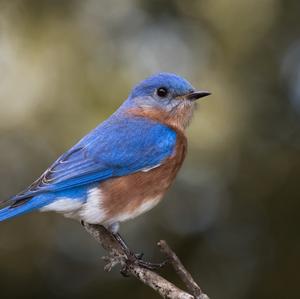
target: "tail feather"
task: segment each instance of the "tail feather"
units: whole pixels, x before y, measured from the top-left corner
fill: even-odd
[[[39,195],[27,201],[22,204],[18,205],[13,204],[10,206],[0,209],[0,222],[8,219],[11,218],[36,210],[43,207],[48,204],[52,202],[53,200],[52,196],[49,196],[49,194],[45,194],[43,195]]]

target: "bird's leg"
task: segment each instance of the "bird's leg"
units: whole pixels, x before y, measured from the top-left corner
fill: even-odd
[[[125,276],[128,276],[128,267],[132,264],[134,263],[142,267],[152,270],[156,270],[166,265],[167,261],[161,262],[163,263],[155,263],[147,262],[142,260],[143,254],[136,254],[131,250],[130,249],[127,244],[121,236],[117,231],[119,226],[118,223],[116,223],[108,227],[102,227],[106,229],[106,230],[116,241],[120,246],[124,253],[126,257],[125,258],[125,265],[121,270],[121,274]],[[85,223],[82,219],[81,221],[81,225],[85,227]],[[111,266],[108,267],[111,268]]]
[[[112,234],[115,239],[119,244],[127,256],[132,256],[133,254],[129,247],[125,241],[118,232],[120,226],[118,222],[115,222],[107,227],[108,231]],[[137,254],[136,256],[138,256]]]
[[[133,255],[133,253],[130,249],[126,242],[125,241],[121,236],[119,233],[113,233],[113,235],[116,240],[119,244],[125,253],[125,254],[129,256]]]
[[[151,270],[156,270],[166,265],[167,261],[165,261],[161,263],[153,263],[142,260],[143,256],[143,253],[139,253],[137,254],[132,251],[124,240],[119,233],[115,232],[111,232],[115,239],[120,245],[124,251],[127,257],[128,261],[132,263],[136,263],[140,266]],[[127,273],[126,268],[121,270],[121,274],[126,275]]]

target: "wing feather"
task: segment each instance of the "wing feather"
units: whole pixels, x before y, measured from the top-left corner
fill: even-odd
[[[92,183],[100,182],[109,178],[114,177],[127,175],[145,169],[150,169],[162,163],[168,157],[172,155],[176,142],[176,132],[167,126],[142,118],[128,118],[120,120],[110,119],[99,126],[90,133],[72,148],[55,161],[39,178],[26,189],[11,199],[15,201],[23,200],[44,192],[54,192],[87,184]]]

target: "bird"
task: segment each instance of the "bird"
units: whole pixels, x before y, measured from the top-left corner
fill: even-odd
[[[148,211],[159,203],[175,178],[185,158],[187,150],[187,140],[185,132],[192,118],[196,105],[196,101],[211,94],[206,91],[198,91],[185,79],[173,73],[158,73],[147,78],[134,86],[128,97],[114,113],[58,158],[39,178],[23,191],[9,199],[7,205],[0,210],[0,222],[33,211],[54,211],[85,223],[102,225],[117,235],[120,223],[136,217]]]

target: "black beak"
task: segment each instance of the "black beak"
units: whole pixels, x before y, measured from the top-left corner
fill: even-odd
[[[189,100],[194,101],[203,97],[205,97],[211,94],[210,92],[206,91],[196,91],[194,92],[193,92],[187,95],[186,98]]]

